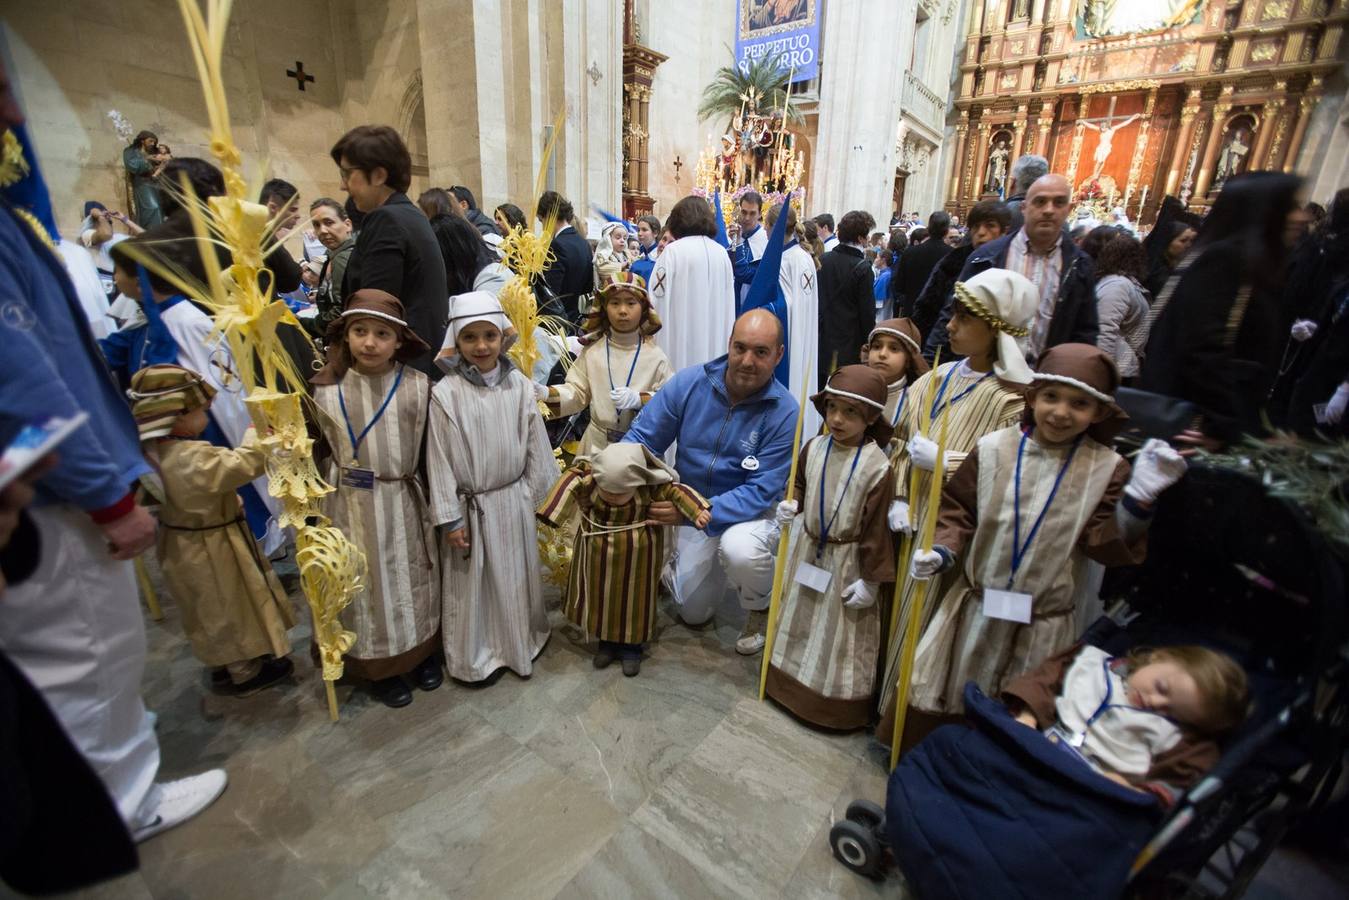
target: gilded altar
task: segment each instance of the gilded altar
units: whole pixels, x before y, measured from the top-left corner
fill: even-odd
[[[947,210],[961,214],[981,198],[1012,196],[1010,173],[1018,157],[1033,153],[1047,157],[1051,171],[1067,175],[1077,193],[1100,208],[1123,209],[1132,221],[1151,221],[1164,194],[1180,195],[1191,207],[1206,208],[1229,177],[1253,169],[1295,170],[1309,118],[1327,78],[1344,64],[1343,32],[1349,19],[1348,0],[973,0],[960,70],[955,112],[954,158],[947,193]]]

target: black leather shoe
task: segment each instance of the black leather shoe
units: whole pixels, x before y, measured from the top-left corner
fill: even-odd
[[[400,677],[395,676],[370,683],[371,695],[389,708],[402,708],[412,703],[413,697],[411,692],[407,685]]]
[[[264,659],[258,674],[246,682],[232,686],[233,695],[241,698],[250,696],[290,676],[295,668],[292,662],[288,657]]]
[[[443,683],[443,674],[438,656],[433,655],[424,660],[413,669],[410,676],[416,686],[423,691],[433,691]]]

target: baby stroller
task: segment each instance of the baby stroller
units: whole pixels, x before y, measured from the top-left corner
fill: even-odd
[[[1042,735],[1015,722],[1002,704],[967,685],[965,700],[970,727],[942,727],[907,755],[890,777],[886,809],[858,800],[830,833],[837,859],[860,874],[879,876],[891,855],[918,897],[1240,897],[1286,831],[1325,802],[1338,777],[1349,731],[1349,658],[1342,564],[1310,520],[1286,502],[1270,497],[1256,477],[1199,464],[1158,505],[1145,565],[1111,572],[1102,591],[1113,612],[1090,627],[1082,640],[1119,656],[1136,647],[1198,642],[1224,650],[1241,662],[1248,674],[1254,709],[1245,724],[1225,741],[1220,763],[1164,812],[1154,800],[1072,765]]]

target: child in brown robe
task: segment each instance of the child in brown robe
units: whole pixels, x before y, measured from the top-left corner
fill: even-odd
[[[235,449],[219,447],[198,439],[208,424],[207,410],[216,391],[197,373],[174,365],[153,365],[134,373],[129,393],[143,446],[163,485],[157,555],[163,576],[182,614],[184,630],[197,658],[207,666],[225,668],[235,696],[248,696],[284,678],[293,671],[287,629],[296,623],[291,603],[248,529],[236,490],[265,473],[265,459],[250,428],[242,445]]]

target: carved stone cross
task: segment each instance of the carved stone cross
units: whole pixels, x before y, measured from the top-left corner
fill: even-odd
[[[286,75],[291,78],[296,79],[298,90],[302,91],[306,90],[305,86],[306,82],[314,82],[315,80],[311,74],[305,72],[303,66],[302,62],[297,60],[295,66],[295,70],[287,70]]]

